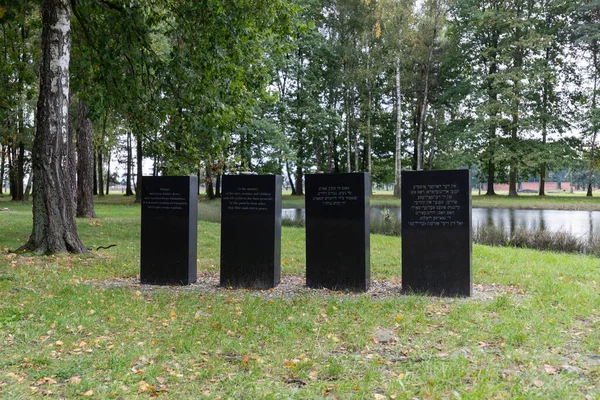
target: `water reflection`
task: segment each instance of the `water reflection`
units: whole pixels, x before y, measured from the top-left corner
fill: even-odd
[[[473,228],[481,225],[498,227],[506,230],[508,234],[513,234],[516,230],[523,229],[529,231],[562,231],[576,236],[592,238],[594,230],[600,225],[600,212],[596,211],[541,210],[500,209],[474,208],[472,212],[472,218]],[[304,209],[282,209],[282,217],[295,220],[304,220]],[[371,207],[371,220],[381,219],[384,208],[380,207]],[[395,218],[400,219],[401,208],[389,208],[389,213]]]

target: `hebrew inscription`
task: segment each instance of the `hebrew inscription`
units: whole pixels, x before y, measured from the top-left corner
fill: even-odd
[[[356,203],[358,201],[358,197],[352,190],[350,186],[319,186],[317,192],[313,197],[313,201],[320,203],[324,206],[340,206],[348,204],[350,202]]]
[[[457,218],[457,214],[462,207],[459,203],[458,196],[460,192],[456,184],[414,184],[410,190],[410,194],[412,202],[409,209],[411,216],[407,222],[408,226],[413,227],[460,227],[464,225],[464,222]]]

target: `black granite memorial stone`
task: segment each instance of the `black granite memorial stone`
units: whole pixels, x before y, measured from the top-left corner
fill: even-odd
[[[448,296],[471,296],[471,203],[470,170],[448,170],[446,171],[402,171],[402,285],[403,291]]]
[[[221,286],[255,289],[266,289],[274,287],[280,283],[281,239],[281,197],[282,177],[275,175],[224,175],[222,181],[221,228],[221,257],[220,280]]]
[[[305,198],[306,216],[306,286],[317,288],[323,287],[335,290],[368,291],[370,284],[370,182],[368,173],[345,173],[343,174],[314,174],[306,175],[306,194]]]
[[[141,243],[141,282],[145,284],[165,285],[170,284],[189,284],[196,281],[197,271],[197,231],[198,181],[196,176],[170,176],[168,177],[142,177]]]

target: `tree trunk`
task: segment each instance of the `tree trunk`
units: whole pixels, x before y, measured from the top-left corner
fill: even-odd
[[[359,158],[360,160],[359,153],[359,136],[358,129],[355,134],[354,141],[354,171],[357,172],[360,170],[359,165]]]
[[[346,90],[346,97],[345,101],[346,115],[345,123],[346,139],[346,149],[347,161],[346,165],[348,174],[351,171],[351,156],[350,125],[350,115],[349,96],[347,88]]]
[[[18,134],[17,132],[19,140],[18,145],[17,167],[16,182],[16,201],[23,201],[24,189],[24,179],[25,149],[24,137],[25,133],[24,126],[23,109],[20,107],[18,107]]]
[[[109,195],[110,183],[111,177],[110,164],[111,156],[110,152],[108,152],[107,157],[107,166],[106,185],[106,195]]]
[[[498,112],[495,109],[495,104],[498,100],[498,91],[495,85],[494,79],[498,71],[497,66],[497,57],[499,37],[498,31],[494,31],[491,41],[490,64],[487,77],[488,103],[490,120],[490,124],[488,134],[488,149],[487,147],[488,158],[487,162],[488,166],[487,187],[486,196],[491,196],[496,195],[494,188],[495,176],[495,152],[496,130],[496,124],[495,120]]]
[[[435,38],[435,29],[434,31],[434,35],[429,51],[427,63],[425,73],[425,84],[423,96],[423,104],[419,118],[419,123],[417,139],[417,146],[416,150],[417,154],[417,170],[423,170],[424,166],[424,127],[426,120],[427,110],[428,106],[429,84],[429,78],[431,61],[433,57],[433,50]]]
[[[23,199],[23,202],[28,203],[29,203],[30,194],[32,185],[32,176],[30,172],[26,187],[25,188]]]
[[[550,90],[550,83],[545,76],[543,85],[542,102],[542,139],[543,147],[545,148],[547,141],[547,128],[548,104],[548,94]],[[546,175],[547,163],[543,162],[540,167],[540,183],[538,195],[541,196],[545,196],[545,187]],[[550,55],[550,48],[546,47],[545,51],[546,55],[545,58],[547,63],[549,63]],[[560,186],[557,188],[560,189]]]
[[[517,186],[518,172],[518,162],[519,162],[517,150],[519,148],[518,141],[518,137],[520,118],[519,119],[521,90],[520,85],[520,77],[523,64],[523,50],[520,43],[521,39],[521,29],[518,25],[515,29],[514,42],[516,44],[513,57],[513,72],[517,77],[514,83],[512,115],[511,144],[512,149],[510,159],[509,186],[509,196],[514,197],[518,196]],[[522,13],[522,5],[519,1],[516,7],[516,17],[520,22]]]
[[[142,138],[142,134],[138,134],[136,137],[136,156],[137,164],[136,162],[137,170],[136,176],[135,197],[135,203],[141,203],[142,188],[143,164],[143,155]]]
[[[296,178],[295,192],[296,195],[300,196],[304,195],[303,190],[303,170],[302,166],[298,163],[296,167],[296,174],[295,178]]]
[[[206,178],[205,182],[206,186],[206,191],[207,197],[211,200],[215,198],[214,190],[212,180],[211,172],[212,166],[210,162],[206,162]]]
[[[70,148],[68,125],[70,36],[70,13],[68,0],[44,0],[42,10],[43,29],[42,34],[42,64],[40,70],[40,89],[38,103],[36,133],[33,145],[32,161],[33,185],[33,226],[32,233],[28,241],[20,250],[29,250],[39,253],[55,253],[60,252],[85,253],[89,252],[79,239],[75,217],[71,177],[66,168],[69,164]]]
[[[394,197],[399,198],[401,197],[401,166],[402,146],[401,140],[402,126],[401,128],[402,120],[402,100],[400,66],[400,60],[399,56],[396,60],[396,122],[395,137],[396,141],[395,156],[395,170],[394,193]]]
[[[92,123],[88,116],[88,106],[80,99],[78,105],[77,138],[77,210],[76,217],[83,218],[97,218],[94,210],[93,195],[94,169],[92,143]]]
[[[201,184],[199,183],[203,182],[201,180],[202,173],[201,162],[199,162],[197,170],[198,187],[198,193],[196,194],[200,195],[201,193]],[[156,169],[154,172],[155,174],[152,176],[157,176],[156,173]]]
[[[215,196],[216,198],[220,198],[221,196],[221,175],[222,174],[218,173],[215,180]]]
[[[23,201],[24,189],[24,172],[25,146],[22,140],[19,143],[19,149],[17,161],[17,176],[16,180],[17,196],[17,201]]]
[[[9,176],[9,188],[11,196],[11,201],[17,201],[18,197],[17,192],[17,174],[16,161],[17,157],[16,148],[13,141],[12,145],[9,146],[8,156],[9,156],[8,164],[9,168],[8,174]]]
[[[105,196],[104,195],[104,183],[103,162],[103,154],[102,150],[99,150],[97,154],[97,166],[96,171],[97,169],[98,185],[98,195],[101,197]]]
[[[132,172],[132,165],[133,161],[132,156],[132,136],[130,131],[128,131],[127,136],[127,160],[126,183],[126,187],[125,196],[132,196],[133,192],[131,184]]]
[[[97,159],[96,154],[94,151],[92,152],[93,156],[92,162],[93,168],[93,194],[94,196],[98,195],[98,188],[97,169]]]
[[[290,183],[292,195],[296,195],[296,190],[295,186],[291,173],[291,169],[289,163],[290,162],[286,160],[286,171],[288,179],[288,180]]]
[[[6,145],[3,144],[1,147],[1,151],[0,172],[0,194],[3,194],[4,190],[5,165],[6,159]]]
[[[592,190],[593,178],[595,167],[595,144],[597,136],[597,130],[596,123],[593,123],[593,131],[591,147],[589,173],[587,190],[586,197],[592,197],[593,195]],[[597,105],[597,91],[598,71],[594,75],[593,93],[592,100],[592,110],[595,110]],[[597,62],[598,50],[593,51],[594,66],[598,66]]]

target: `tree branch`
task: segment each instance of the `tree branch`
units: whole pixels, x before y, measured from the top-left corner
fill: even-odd
[[[123,7],[108,0],[99,0],[100,2],[101,3],[107,6],[108,8],[119,11],[120,12],[124,12],[125,10]]]

